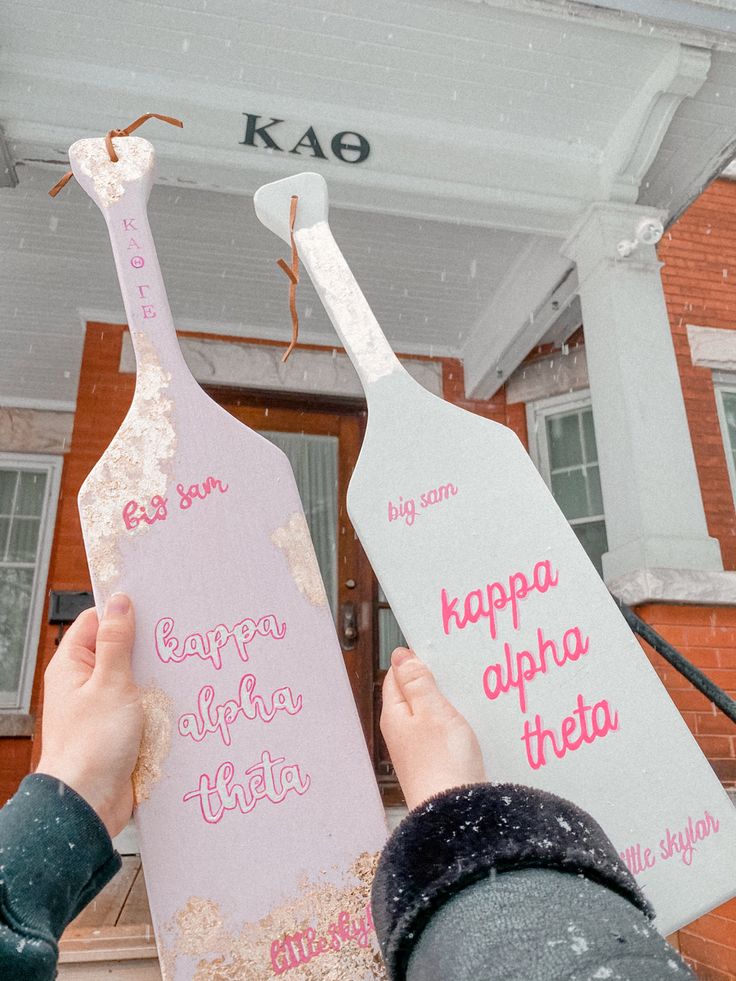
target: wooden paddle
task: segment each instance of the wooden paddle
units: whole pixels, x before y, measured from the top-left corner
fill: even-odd
[[[137,361],[136,393],[123,425],[81,488],[78,505],[98,609],[112,592],[122,589],[134,599],[137,621],[134,667],[148,713],[144,743],[134,782],[139,803],[135,814],[164,977],[312,978],[315,970],[350,980],[383,976],[368,905],[372,868],[385,836],[384,814],[293,474],[285,455],[262,436],[240,424],[204,393],[187,369],[178,344],[145,209],[155,171],[152,145],[139,137],[114,138],[118,161],[112,162],[103,139],[80,140],[69,149],[74,176],[100,208],[107,225]]]
[[[455,407],[428,393],[409,376],[394,355],[330,232],[326,184],[320,175],[307,173],[266,185],[255,194],[255,212],[267,227],[288,242],[290,200],[298,196],[294,236],[299,255],[364,385],[369,410],[366,436],[348,491],[348,513],[408,642],[431,666],[443,691],[464,713],[478,734],[491,780],[532,784],[579,803],[599,821],[635,874],[657,911],[659,929],[668,934],[736,893],[736,818],[731,803],[519,440],[508,428]]]

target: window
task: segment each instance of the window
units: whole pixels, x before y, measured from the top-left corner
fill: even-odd
[[[718,413],[733,496],[736,503],[736,377],[731,377],[714,374],[715,390]]]
[[[599,573],[602,574],[602,556],[608,549],[592,410],[589,398],[576,393],[574,397],[566,396],[529,404],[528,411],[530,450],[534,461],[552,492],[555,499]]]
[[[29,706],[58,491],[61,462],[60,458],[0,454],[0,710],[27,710]]]

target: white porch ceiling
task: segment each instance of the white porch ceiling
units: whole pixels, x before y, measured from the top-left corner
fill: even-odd
[[[74,403],[85,316],[123,317],[101,218],[78,188],[68,187],[55,202],[46,197],[73,140],[125,124],[148,109],[184,118],[183,132],[152,122],[142,132],[157,146],[160,181],[151,198],[152,223],[178,326],[246,336],[285,337],[289,331],[283,275],[273,265],[281,244],[257,225],[248,198],[260,183],[304,169],[318,169],[328,181],[334,206],[332,222],[344,250],[393,345],[406,352],[463,356],[471,389],[488,395],[554,324],[549,298],[569,269],[558,248],[577,218],[595,200],[637,201],[678,211],[733,153],[736,114],[736,42],[724,29],[698,21],[652,22],[561,0],[378,0],[367,6],[354,0],[179,0],[175,2],[3,0],[0,58],[0,117],[20,179],[19,187],[0,191],[0,402]],[[269,131],[287,152],[311,124],[329,159],[243,146],[245,112],[284,120]],[[299,289],[304,341],[335,343],[334,333],[307,282]],[[331,136],[344,130],[360,132],[371,142],[371,156],[361,165],[342,163],[329,152]],[[709,0],[677,0],[693,14],[715,7]]]

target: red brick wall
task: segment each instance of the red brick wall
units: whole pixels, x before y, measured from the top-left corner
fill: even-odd
[[[692,967],[700,981],[734,981],[736,977],[736,898],[679,931],[675,936],[669,939],[679,950]]]
[[[20,781],[30,770],[32,742],[29,738],[14,737],[10,738],[0,738],[0,806],[14,793]]]
[[[685,329],[686,322],[736,329],[736,272],[736,261],[731,279],[723,271],[736,256],[736,185],[720,181],[700,198],[665,238],[660,248],[667,301],[710,533],[720,539],[726,568],[736,569],[736,518],[719,428],[710,371],[692,367]],[[134,377],[117,373],[124,327],[90,324],[86,335],[72,448],[65,461],[48,584],[49,589],[89,589],[89,582],[76,504],[79,487],[121,423],[133,395]],[[649,623],[723,686],[736,696],[736,609],[650,605],[638,611]],[[736,729],[714,711],[710,703],[653,653],[652,662],[722,781],[736,784]],[[736,980],[736,904],[732,902],[695,922],[673,938],[705,981]],[[527,446],[525,405],[507,403],[503,389],[489,402],[465,400],[462,363],[448,359],[443,362],[444,397],[470,410],[510,426]],[[1,740],[0,794],[8,797],[30,766],[31,740]],[[46,627],[44,614],[32,708],[36,712],[40,705],[40,678],[54,650],[55,628]],[[36,742],[34,759],[41,748]]]
[[[736,515],[723,447],[710,368],[693,367],[686,329],[688,324],[732,330],[736,328],[736,182],[719,180],[709,187],[690,207],[665,235],[658,249],[659,258],[663,261],[662,278],[698,472],[710,534],[720,541],[725,569],[736,570]]]
[[[673,606],[662,604],[648,604],[637,609],[638,614],[678,650],[704,671],[715,682],[736,698],[736,607]],[[654,667],[696,739],[724,784],[736,786],[736,727],[681,675],[660,656],[643,645]]]
[[[118,372],[124,326],[90,323],[87,329],[82,359],[77,407],[70,451],[64,460],[58,509],[46,594],[52,590],[87,590],[91,588],[83,546],[77,506],[77,496],[82,483],[117,431],[131,402],[134,389],[134,376]],[[507,406],[503,392],[490,402],[464,402],[464,384],[462,363],[448,359],[443,364],[443,381],[445,394],[448,399],[512,427],[526,443],[526,425],[523,405]],[[40,739],[0,739],[0,796],[1,801],[12,795],[20,781],[40,756]],[[46,608],[43,615],[31,709],[35,713],[40,714],[43,671],[54,652],[57,628],[48,626]]]

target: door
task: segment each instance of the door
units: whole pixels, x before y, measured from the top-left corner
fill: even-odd
[[[326,588],[351,685],[384,800],[388,805],[402,800],[379,728],[382,683],[393,647],[404,641],[348,518],[345,503],[348,483],[358,457],[367,415],[361,402],[325,406],[311,401],[303,408],[294,402],[228,391],[209,391],[235,417],[279,446],[286,454],[292,464]]]

